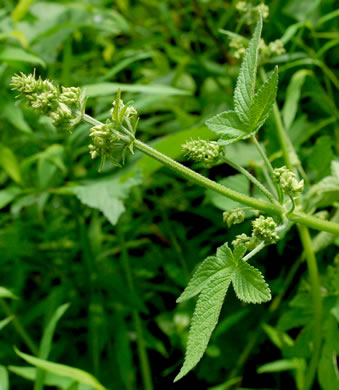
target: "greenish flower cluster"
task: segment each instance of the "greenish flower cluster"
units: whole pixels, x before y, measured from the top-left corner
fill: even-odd
[[[232,244],[234,248],[244,244],[248,251],[249,251],[253,250],[258,244],[258,242],[255,238],[251,236],[247,236],[247,235],[243,233],[244,234],[237,235],[235,240],[232,241]]]
[[[93,159],[101,155],[101,160],[100,169],[102,168],[106,159],[110,160],[114,165],[120,166],[118,159],[121,154],[123,161],[127,150],[133,153],[133,143],[135,139],[135,134],[138,121],[138,114],[134,107],[124,104],[120,97],[120,92],[118,92],[117,98],[114,100],[112,109],[110,111],[113,119],[108,119],[105,124],[100,124],[96,125],[90,129],[91,144],[89,146],[90,155]]]
[[[302,192],[304,188],[304,180],[302,180],[298,181],[298,180],[295,173],[291,171],[284,166],[284,167],[274,169],[274,178],[275,182],[279,184],[282,188],[283,192],[292,197],[298,196],[300,192]]]
[[[269,15],[269,7],[266,5],[262,3],[255,5],[255,2],[241,0],[237,2],[236,6],[236,10],[242,15],[244,22],[248,25],[252,25],[256,23],[257,22],[258,14],[260,11],[262,16],[263,20],[267,19]]]
[[[211,166],[218,161],[219,157],[220,150],[220,146],[217,142],[213,141],[202,140],[198,139],[200,140],[195,140],[187,141],[182,147],[185,154],[188,158],[194,161],[199,162],[203,162],[206,166],[210,167]]]
[[[273,57],[278,56],[282,54],[286,51],[284,47],[283,42],[279,39],[276,40],[271,42],[267,45],[263,39],[261,39],[259,50],[260,49],[261,56],[265,58],[263,59],[267,59]]]
[[[234,224],[238,224],[243,222],[245,218],[245,214],[243,210],[241,208],[237,208],[239,209],[229,210],[224,212],[223,215],[223,220],[227,225],[229,228]]]
[[[250,237],[245,234],[241,234],[236,236],[235,240],[232,241],[232,246],[236,247],[240,245],[245,245],[248,251],[253,250],[260,242],[264,242],[266,246],[267,245],[272,244],[278,241],[279,237],[277,233],[277,225],[274,220],[270,217],[260,216],[253,221],[252,222],[252,233]]]
[[[80,121],[85,109],[86,99],[84,94],[80,88],[71,87],[73,88],[60,87],[61,89],[48,80],[43,80],[40,75],[37,79],[35,73],[27,75],[21,73],[13,76],[11,82],[11,86],[18,91],[26,98],[28,105],[46,115],[50,117],[57,128],[65,130],[69,130]]]
[[[256,219],[252,222],[252,236],[261,241],[265,241],[265,244],[270,244],[274,243],[278,241],[279,237],[276,231],[277,225],[273,219],[273,218],[269,217],[265,218],[265,217],[261,215]]]
[[[282,41],[278,39],[271,42],[267,45],[263,39],[261,39],[259,48],[260,52],[262,58],[266,60],[273,57],[283,54],[285,51]],[[231,54],[233,58],[238,59],[242,58],[246,50],[248,43],[245,39],[240,36],[235,38],[230,41],[229,45],[231,49]]]

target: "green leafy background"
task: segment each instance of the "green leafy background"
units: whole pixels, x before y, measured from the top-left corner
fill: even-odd
[[[89,96],[88,113],[100,120],[108,118],[114,94],[120,87],[125,101],[132,101],[141,116],[137,137],[170,156],[183,161],[180,145],[191,138],[214,139],[217,135],[205,125],[206,120],[224,112],[234,110],[233,101],[240,61],[232,57],[229,38],[220,29],[250,37],[253,31],[245,25],[236,9],[236,1],[220,0],[65,1],[3,0],[0,12],[0,208],[0,388],[5,389],[143,389],[136,339],[135,312],[139,316],[155,389],[301,389],[312,342],[312,299],[299,239],[294,226],[277,245],[266,248],[250,263],[264,274],[272,292],[273,302],[255,306],[240,302],[231,287],[204,357],[198,366],[179,382],[172,384],[183,362],[190,321],[195,304],[195,299],[176,304],[177,299],[202,261],[238,234],[250,231],[250,220],[229,229],[222,221],[222,211],[236,206],[230,202],[184,181],[148,157],[135,154],[121,171],[107,163],[102,173],[98,173],[98,161],[90,159],[88,151],[88,125],[80,124],[71,135],[57,132],[49,121],[17,101],[8,83],[15,72],[36,72],[66,86],[84,86]],[[339,191],[337,107],[339,82],[335,67],[339,55],[336,1],[269,0],[270,14],[262,29],[266,43],[281,38],[287,50],[285,54],[265,60],[265,68],[269,73],[279,64],[279,87],[277,98],[284,123],[310,180],[307,204],[339,219],[335,209]],[[312,232],[320,271],[324,300],[323,341],[315,389],[332,390],[338,388],[337,368],[333,356],[339,352],[337,323],[339,319],[338,289],[339,281],[338,239],[326,233],[319,236]],[[253,145],[245,140],[227,147],[227,156],[248,169],[259,178],[263,177],[262,163]],[[200,172],[252,196],[256,196],[251,185],[232,169],[221,164],[209,170],[197,164],[186,163]],[[282,155],[270,117],[258,134],[274,166],[282,166]],[[263,82],[258,75],[257,92]],[[135,288],[128,288],[130,278]]]

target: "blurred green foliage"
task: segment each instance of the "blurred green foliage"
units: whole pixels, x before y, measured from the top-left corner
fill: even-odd
[[[132,100],[141,117],[137,136],[173,158],[182,159],[181,144],[192,138],[211,139],[215,136],[203,123],[213,115],[232,108],[232,97],[240,61],[232,56],[228,31],[248,37],[252,34],[237,9],[237,0],[115,0],[62,1],[2,0],[0,12],[0,209],[0,285],[4,287],[0,292],[0,388],[5,389],[98,389],[84,371],[90,373],[108,389],[143,389],[136,339],[141,337],[146,345],[154,389],[262,389],[303,388],[303,378],[313,336],[310,330],[312,314],[311,295],[299,240],[294,226],[277,245],[265,249],[253,262],[267,277],[274,297],[272,303],[259,306],[241,304],[231,292],[204,358],[194,371],[173,386],[173,380],[182,362],[194,301],[176,306],[175,302],[196,266],[219,246],[251,227],[249,222],[228,229],[222,220],[222,211],[235,207],[233,202],[183,181],[148,157],[135,154],[121,171],[107,162],[102,173],[98,173],[98,161],[91,160],[88,150],[88,125],[80,124],[70,135],[57,132],[49,121],[17,101],[9,85],[13,73],[33,71],[64,85],[85,87],[89,96],[87,111],[97,119],[106,120],[115,92],[120,88],[126,101]],[[268,70],[279,64],[279,90],[277,99],[285,125],[309,178],[308,186],[320,181],[324,186],[315,187],[309,202],[338,219],[333,203],[339,199],[339,188],[333,161],[338,161],[339,141],[337,101],[339,82],[335,67],[339,54],[338,11],[334,0],[273,0],[266,3],[271,9],[263,31],[266,44],[277,39],[282,40],[287,52],[264,60]],[[338,388],[335,354],[339,352],[337,323],[339,319],[339,259],[335,256],[339,241],[325,235],[316,238],[324,299],[324,338],[315,389],[332,390]],[[264,171],[253,144],[243,142],[229,147],[228,156],[260,177]],[[30,361],[25,363],[14,351],[13,346],[28,354],[82,370],[79,377],[51,371],[47,373]],[[221,165],[208,170],[194,163],[194,168],[247,194],[253,194],[253,188],[242,180],[240,189],[234,170]],[[275,134],[273,120],[269,120],[260,134],[274,166],[282,166],[282,154]],[[129,179],[122,186],[119,178]],[[316,197],[323,191],[327,197]]]

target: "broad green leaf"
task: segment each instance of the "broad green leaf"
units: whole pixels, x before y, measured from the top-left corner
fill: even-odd
[[[129,179],[123,183],[121,183],[119,178],[115,178],[111,180],[105,180],[82,186],[72,187],[68,189],[76,195],[82,203],[90,207],[100,210],[113,225],[116,224],[120,216],[125,210],[123,200],[128,197],[130,189],[134,186],[140,184],[141,179],[140,175]]]
[[[68,386],[74,382],[71,378],[54,374],[49,372],[46,373],[45,382],[46,386],[52,386],[64,389]],[[33,382],[35,381],[38,369],[34,367],[8,366],[9,371],[21,377]],[[93,386],[85,384],[80,384],[79,390],[93,390]]]
[[[7,326],[14,318],[14,316],[10,316],[4,319],[5,320],[0,321],[0,330],[1,330]]]
[[[11,186],[1,190],[0,191],[0,209],[4,207],[14,200],[21,192],[21,190],[19,187],[15,186]]]
[[[45,62],[39,57],[35,55],[29,53],[22,49],[18,47],[6,47],[5,49],[0,52],[0,60],[6,62],[21,62],[30,64],[34,64],[41,65],[45,68]]]
[[[282,110],[282,115],[285,127],[287,129],[290,127],[294,120],[296,115],[302,87],[307,76],[312,74],[312,72],[308,70],[303,69],[296,72],[291,79],[286,92],[286,96],[284,106]]]
[[[268,301],[271,299],[271,295],[270,290],[263,277],[260,271],[255,268],[244,261],[239,259],[236,269],[232,274],[232,281],[235,292],[238,298],[243,301],[249,303],[260,303]]]
[[[6,146],[2,144],[0,144],[0,164],[6,172],[13,180],[19,184],[22,182],[21,174],[19,164],[17,159],[13,151]]]
[[[93,97],[113,95],[120,89],[123,92],[132,92],[148,94],[154,94],[170,96],[173,95],[189,95],[192,93],[189,91],[165,85],[150,84],[146,85],[134,84],[130,84],[112,83],[106,82],[104,83],[99,83],[91,85],[86,85],[82,87],[86,90],[86,95],[89,97]]]
[[[332,175],[324,178],[318,183],[312,187],[307,196],[312,203],[317,205],[326,207],[333,204],[339,197],[339,161],[334,160],[331,164],[331,171]]]
[[[239,118],[235,111],[225,111],[207,120],[206,124],[209,128],[220,136],[219,142],[223,145],[228,145],[248,136],[248,135]]]
[[[1,365],[0,368],[0,389],[3,390],[9,390],[9,384],[8,373],[6,367],[5,367]]]
[[[7,96],[6,96],[0,100],[0,102],[2,109],[0,113],[0,116],[5,119],[9,122],[16,128],[21,131],[25,133],[32,133],[32,130],[26,121],[24,117],[23,113],[21,109],[15,105],[13,103],[10,99],[9,101]]]
[[[283,12],[293,18],[301,22],[303,22],[310,18],[312,13],[315,12],[316,8],[320,5],[321,0],[311,0],[313,1],[305,0],[289,0],[286,6],[284,7]]]
[[[11,291],[4,287],[0,287],[0,298],[7,298],[14,299],[18,299],[18,297],[14,295]]]
[[[71,304],[64,304],[57,309],[52,317],[49,322],[43,334],[40,345],[38,356],[41,359],[47,359],[49,355],[51,348],[54,333],[57,323],[63,315],[70,305]],[[38,390],[43,389],[44,381],[44,371],[38,369],[36,381],[35,385],[34,390]]]
[[[205,351],[212,333],[217,323],[225,296],[231,281],[229,270],[227,268],[213,276],[208,282],[205,287],[201,292],[194,312],[188,338],[186,354],[184,363],[179,373],[174,380],[176,382],[184,376],[199,362]]]
[[[280,372],[290,370],[295,370],[299,368],[300,366],[300,360],[304,360],[302,359],[282,359],[284,360],[279,360],[268,363],[261,366],[256,370],[259,374],[263,373]]]
[[[21,352],[15,347],[15,351],[17,355],[32,365],[50,372],[61,376],[68,377],[81,383],[93,386],[97,390],[105,390],[105,387],[98,382],[92,375],[82,370],[68,366],[57,363],[53,363],[48,361],[37,358]]]
[[[240,174],[236,174],[223,179],[218,182],[228,188],[229,188],[237,191],[246,195],[253,196],[257,198],[262,197],[260,190],[259,191],[256,187],[253,194],[251,191],[251,186],[249,181],[244,175]],[[216,207],[224,211],[236,208],[242,208],[246,206],[238,202],[223,196],[222,195],[210,190],[206,191],[206,199],[210,202]]]
[[[25,15],[29,9],[32,4],[33,4],[35,0],[19,0],[13,12],[12,13],[12,18],[14,23],[15,23],[22,19]]]
[[[234,102],[235,110],[242,122],[249,125],[249,111],[253,100],[255,88],[259,46],[262,27],[262,17],[260,12],[259,17],[253,36],[245,53],[243,61],[241,65],[240,72],[238,77],[234,94]]]
[[[319,359],[318,373],[319,381],[323,390],[339,390],[339,374],[337,358],[339,351],[339,333],[337,321],[335,317],[330,314],[327,319],[326,323],[324,327],[326,333],[325,342],[322,348],[320,360]]]
[[[274,103],[275,102],[278,84],[278,70],[277,65],[273,72],[270,76],[261,87],[254,97],[253,102],[249,110],[249,115],[250,127],[251,131],[258,131],[268,118],[271,109]]]

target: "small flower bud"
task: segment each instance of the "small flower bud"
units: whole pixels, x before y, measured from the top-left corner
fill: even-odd
[[[240,245],[245,245],[247,249],[247,250],[251,251],[252,250],[257,246],[258,242],[256,238],[254,237],[250,237],[243,233],[244,234],[237,235],[235,240],[232,241],[232,244],[234,248]]]
[[[81,104],[80,103],[82,99],[82,93],[80,88],[78,87],[69,87],[71,88],[62,87],[62,92],[60,95],[60,102],[72,108],[77,109],[78,109]]]
[[[107,124],[99,125],[95,126],[90,129],[90,135],[92,143],[89,147],[90,152],[92,159],[93,159],[99,155],[103,156],[105,158],[109,158],[112,156],[113,152],[117,150],[117,146],[118,147],[122,146],[118,142],[120,138],[117,132],[113,128],[111,123],[105,123]]]
[[[217,142],[204,140],[192,140],[186,142],[182,147],[185,154],[188,158],[194,161],[200,162],[204,162],[208,166],[210,166],[218,160],[220,151],[220,146]]]
[[[277,225],[271,217],[269,217],[265,218],[264,216],[260,216],[252,222],[252,235],[259,240],[265,242],[265,244],[269,244],[278,241],[279,237],[277,233],[276,232]]]
[[[243,222],[245,218],[245,214],[243,210],[239,208],[240,209],[229,210],[224,212],[223,215],[223,221],[228,224],[226,225],[230,228],[233,224],[238,224]]]
[[[285,193],[293,197],[298,195],[303,190],[304,186],[304,180],[302,180],[298,181],[296,177],[295,173],[294,173],[285,167],[281,167],[274,170],[273,175],[274,173],[274,179],[281,187],[284,193]]]
[[[71,127],[71,122],[73,118],[72,111],[66,106],[58,106],[58,107],[55,111],[51,112],[50,117],[52,118],[54,126],[62,130],[69,130]]]
[[[262,3],[255,7],[255,8],[259,14],[260,11],[263,19],[263,20],[267,19],[269,15],[269,7],[263,3]]]
[[[286,52],[286,51],[283,44],[283,42],[279,39],[276,40],[269,43],[268,48],[271,57],[272,56],[278,56]]]
[[[229,45],[231,49],[231,55],[236,59],[241,59],[243,56],[245,52],[247,47],[247,41],[241,38],[235,38],[230,41]]]

